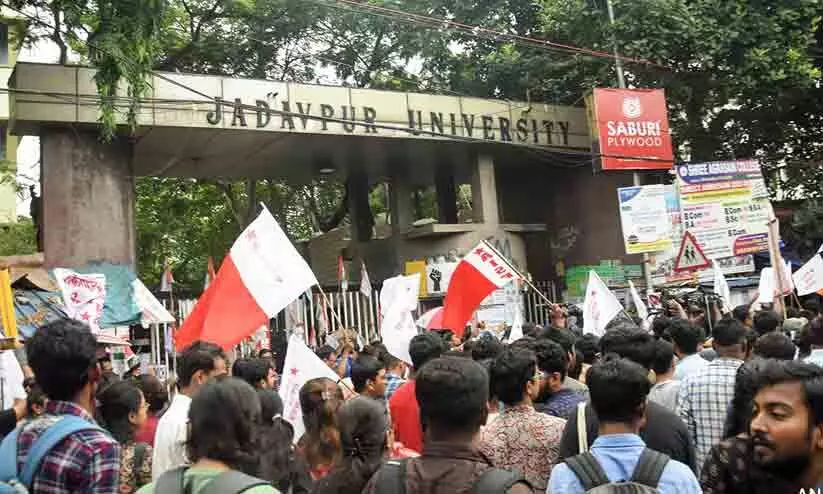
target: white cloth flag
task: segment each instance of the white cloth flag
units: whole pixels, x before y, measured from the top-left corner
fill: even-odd
[[[361,264],[361,275],[360,292],[363,296],[367,298],[371,298],[372,287],[366,266],[364,261]]]
[[[54,273],[58,285],[61,290],[67,315],[71,318],[86,323],[94,331],[100,330],[100,320],[105,302],[106,291],[105,287],[106,279],[104,274],[80,274],[64,268],[55,268]]]
[[[722,299],[724,313],[730,310],[731,299],[730,288],[721,269],[715,260],[712,260],[713,274],[713,290],[716,295]]]
[[[292,424],[295,433],[294,438],[295,444],[305,432],[299,398],[300,390],[307,381],[317,378],[327,378],[333,380],[336,384],[339,380],[339,376],[332,370],[318,357],[310,349],[298,335],[292,335],[289,341],[283,369],[283,373],[279,391],[280,396],[283,402],[283,416],[285,420]]]
[[[420,273],[408,276],[397,276],[384,281],[380,294],[380,303],[381,313],[383,317],[381,330],[383,342],[390,354],[411,365],[411,358],[409,352],[409,343],[418,333],[411,311],[417,309],[420,283]]]
[[[644,325],[645,325],[648,319],[648,310],[645,304],[642,300],[636,288],[631,280],[628,280],[632,301],[639,318],[641,319]]]
[[[141,312],[141,323],[143,327],[147,327],[151,324],[174,323],[175,319],[151,292],[147,288],[141,280],[135,279],[132,283],[135,301]]]
[[[595,271],[590,271],[583,308],[583,317],[584,323],[583,332],[602,336],[605,332],[606,327],[611,320],[624,309],[614,294],[608,288]]]
[[[508,342],[512,343],[524,337],[522,325],[523,326],[522,310],[518,308],[515,312],[511,330],[509,335]]]
[[[758,287],[758,297],[757,302],[763,304],[774,302],[775,292],[775,279],[773,267],[766,267],[761,270],[761,274]]]
[[[793,280],[796,287],[798,296],[802,296],[817,292],[823,288],[823,257],[819,254],[817,254],[797,271],[793,275]]]

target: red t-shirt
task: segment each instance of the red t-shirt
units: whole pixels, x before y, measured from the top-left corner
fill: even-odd
[[[136,431],[134,440],[138,443],[142,442],[147,444],[153,446],[155,437],[156,430],[159,419],[156,415],[149,415],[145,423]]]
[[[423,448],[423,435],[420,420],[419,407],[415,393],[415,380],[409,380],[399,387],[389,400],[389,404],[395,438],[395,440],[400,442],[408,448],[420,453]]]

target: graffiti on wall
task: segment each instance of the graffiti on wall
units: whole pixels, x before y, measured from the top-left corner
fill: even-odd
[[[550,244],[554,257],[560,260],[564,259],[574,246],[576,245],[577,241],[581,234],[579,228],[575,225],[567,225],[557,229],[550,239]]]

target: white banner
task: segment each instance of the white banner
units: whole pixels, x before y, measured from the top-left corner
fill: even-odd
[[[418,333],[411,311],[417,309],[420,283],[420,273],[408,276],[397,276],[384,281],[380,294],[380,306],[383,317],[381,331],[383,341],[390,354],[411,365],[411,358],[409,352],[409,343]]]
[[[584,322],[583,333],[592,333],[598,336],[602,336],[609,322],[623,310],[622,306],[614,294],[608,288],[595,271],[590,271],[583,308],[583,316]]]
[[[283,402],[283,418],[294,426],[294,440],[295,444],[301,438],[305,431],[299,397],[301,388],[307,381],[317,378],[327,378],[337,383],[340,377],[318,357],[311,350],[300,337],[293,335],[289,340],[279,391],[280,396]]]
[[[817,292],[823,288],[823,259],[820,254],[817,254],[793,274],[794,283],[797,290],[798,296],[802,296]]]
[[[80,274],[64,268],[55,268],[54,274],[61,290],[67,315],[71,318],[88,324],[92,331],[100,330],[100,320],[105,302],[106,291],[105,287],[106,279],[104,274]]]

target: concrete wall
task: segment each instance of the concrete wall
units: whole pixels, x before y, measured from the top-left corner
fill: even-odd
[[[81,131],[70,128],[44,128],[41,135],[42,184],[45,264],[49,267],[74,267],[97,261],[135,265],[134,179],[131,167],[131,147],[125,140],[102,145],[97,131]]]

